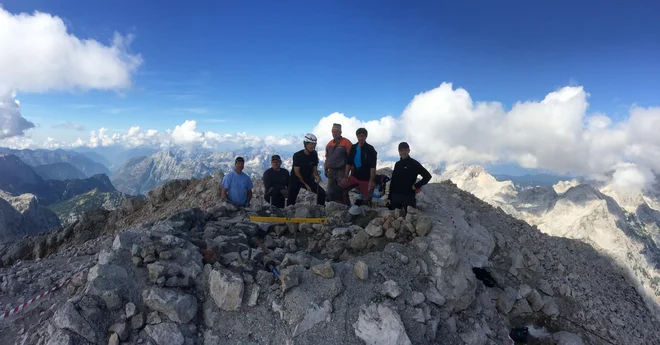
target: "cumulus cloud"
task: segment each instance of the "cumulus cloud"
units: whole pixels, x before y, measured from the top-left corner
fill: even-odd
[[[55,90],[88,89],[113,89],[129,87],[131,83],[131,76],[142,63],[142,56],[130,54],[128,48],[132,38],[115,33],[109,45],[105,45],[95,40],[79,38],[69,33],[63,19],[43,12],[12,14],[0,7],[0,46],[3,52],[0,56],[0,80],[5,88],[27,92],[41,92]]]
[[[10,137],[24,135],[25,131],[31,128],[35,127],[35,125],[21,116],[19,105],[18,101],[14,99],[14,95],[10,94],[4,94],[0,93],[0,139],[8,138]]]
[[[385,145],[391,141],[396,129],[396,122],[394,118],[390,116],[385,117],[378,120],[366,121],[361,121],[354,117],[347,118],[343,113],[334,113],[328,116],[323,117],[310,132],[316,135],[319,143],[318,147],[325,147],[326,143],[333,139],[331,131],[333,123],[340,123],[342,126],[342,135],[353,142],[357,141],[355,133],[357,129],[362,127],[368,130],[368,135],[367,141],[374,145]]]
[[[175,143],[184,144],[198,143],[203,141],[204,134],[196,131],[196,121],[192,120],[187,120],[181,125],[177,125],[171,133],[171,137]]]
[[[58,129],[71,129],[79,131],[83,131],[86,130],[85,126],[81,124],[72,122],[71,121],[67,121],[65,122],[52,125],[51,128]]]
[[[23,135],[24,131],[35,126],[22,117],[18,107],[11,104],[16,92],[37,92],[98,89],[121,89],[130,87],[132,75],[142,63],[142,56],[130,54],[128,48],[132,38],[115,33],[109,46],[90,39],[81,39],[69,33],[62,19],[43,12],[13,14],[0,7],[0,92],[2,103],[0,110],[0,138]]]
[[[396,146],[399,141],[406,141],[411,145],[412,155],[424,163],[435,164],[464,162],[469,164],[516,163],[523,167],[547,170],[561,174],[570,173],[612,182],[618,188],[640,189],[649,186],[660,171],[660,120],[660,108],[632,108],[626,120],[614,124],[607,115],[588,112],[588,93],[581,86],[567,86],[549,93],[541,100],[516,102],[509,111],[499,102],[473,101],[466,89],[452,87],[452,83],[443,83],[439,87],[416,95],[397,118],[387,116],[379,120],[365,122],[336,113],[322,118],[312,131],[325,143],[329,140],[332,123],[337,122],[343,124],[345,135],[354,141],[354,129],[362,125],[370,131],[368,140],[378,148],[382,155],[397,156]]]
[[[284,137],[268,136],[262,137],[242,132],[231,134],[225,134],[208,131],[199,131],[195,120],[188,120],[170,129],[163,131],[152,129],[143,129],[138,126],[134,126],[125,131],[118,131],[112,132],[107,128],[102,128],[90,131],[88,138],[79,137],[74,141],[59,141],[52,138],[41,140],[28,137],[16,137],[0,139],[0,147],[6,147],[18,149],[35,148],[45,148],[49,149],[87,147],[93,148],[102,147],[120,146],[126,148],[133,148],[141,146],[148,146],[162,149],[179,148],[191,148],[200,147],[212,150],[231,150],[243,147],[251,147],[255,148],[268,147],[286,152],[291,152],[300,148],[303,137],[289,136]]]

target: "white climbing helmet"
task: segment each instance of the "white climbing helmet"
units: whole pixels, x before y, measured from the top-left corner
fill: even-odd
[[[317,142],[317,138],[314,134],[310,133],[307,133],[304,138],[304,145],[306,145],[308,143],[312,143],[316,144]]]
[[[348,213],[354,216],[362,214],[362,209],[360,206],[356,205],[353,205],[349,208]]]

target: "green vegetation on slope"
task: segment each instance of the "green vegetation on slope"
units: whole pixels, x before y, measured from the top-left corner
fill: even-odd
[[[49,205],[48,208],[57,214],[63,224],[68,224],[74,221],[83,212],[102,208],[110,210],[114,209],[120,206],[127,197],[125,194],[116,191],[110,192],[101,192],[96,188],[86,193],[81,194],[62,202]]]

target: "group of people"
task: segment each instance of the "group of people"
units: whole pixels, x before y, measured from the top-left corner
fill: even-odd
[[[316,203],[323,206],[327,200],[350,205],[349,191],[359,188],[362,200],[367,202],[372,200],[374,190],[378,184],[376,172],[377,152],[373,146],[367,143],[368,131],[364,128],[359,128],[356,132],[357,142],[353,143],[342,135],[341,124],[333,124],[332,129],[333,138],[325,147],[324,171],[328,181],[328,193],[318,184],[321,180],[318,168],[319,162],[318,153],[316,149],[317,137],[309,132],[303,139],[304,148],[294,154],[291,173],[281,167],[282,161],[279,155],[272,155],[271,160],[271,167],[264,172],[262,177],[265,189],[264,199],[273,206],[280,208],[295,204],[301,188],[316,194]],[[410,147],[405,141],[398,144],[400,160],[396,163],[390,180],[389,193],[386,198],[390,209],[411,207],[417,207],[415,194],[420,192],[420,188],[430,181],[431,175],[418,161],[410,157]],[[244,160],[241,156],[235,159],[235,168],[225,176],[222,182],[221,196],[240,206],[249,206],[252,198],[253,185],[250,177],[243,173]],[[421,175],[421,181],[416,180]]]

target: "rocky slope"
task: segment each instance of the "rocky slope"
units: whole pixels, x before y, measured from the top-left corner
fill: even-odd
[[[60,222],[57,216],[51,211],[40,204],[35,196],[31,194],[23,194],[19,196],[13,196],[0,191],[0,244],[6,242],[20,239],[28,235],[33,235],[48,231],[59,226]]]
[[[56,180],[79,179],[85,179],[87,176],[83,172],[79,170],[71,164],[66,162],[59,162],[50,164],[35,166],[34,169],[35,173],[37,174],[45,180]]]
[[[644,204],[634,213],[628,212],[620,206],[614,198],[601,192],[596,186],[575,180],[556,184],[553,188],[545,187],[530,188],[519,192],[511,192],[511,187],[500,182],[493,184],[487,173],[478,167],[466,167],[466,171],[479,171],[479,175],[460,171],[443,176],[457,182],[459,187],[473,193],[492,205],[500,208],[509,214],[537,226],[542,232],[552,235],[576,239],[592,245],[601,252],[613,258],[626,272],[626,276],[645,298],[646,303],[656,312],[660,313],[660,252],[657,241],[660,237],[657,218],[660,213]],[[611,193],[613,189],[601,188],[606,192]],[[619,200],[631,200],[619,197]],[[636,200],[643,200],[640,195]]]
[[[48,208],[56,214],[63,225],[67,225],[73,222],[86,211],[90,211],[98,209],[109,210],[114,210],[120,207],[130,197],[123,193],[117,191],[103,192],[96,188],[92,190],[76,196],[72,198],[62,202],[49,205]]]
[[[12,154],[17,156],[22,161],[31,166],[35,167],[41,165],[64,162],[68,162],[88,176],[92,176],[96,174],[103,174],[110,175],[110,171],[104,165],[93,160],[81,154],[72,151],[68,151],[59,149],[55,150],[47,150],[43,149],[33,150],[27,149],[19,150],[4,148],[0,148],[0,154]]]
[[[156,188],[146,201],[131,199],[116,211],[88,212],[74,224],[45,235],[29,238],[1,253],[5,267],[0,270],[0,302],[9,307],[78,272],[61,290],[0,322],[0,343],[23,344],[382,344],[503,344],[511,327],[528,327],[530,344],[659,344],[658,321],[612,260],[582,241],[550,236],[510,216],[447,182],[430,184],[418,195],[419,209],[395,210],[363,208],[360,214],[352,215],[342,206],[331,202],[324,207],[302,203],[284,210],[286,216],[329,217],[326,224],[285,224],[251,223],[246,217],[257,213],[259,206],[242,211],[219,201],[217,188],[222,175],[198,180],[175,181]],[[499,284],[488,288],[475,275],[474,267],[485,267]],[[313,197],[304,193],[302,199]]]
[[[112,184],[108,176],[104,174],[97,174],[85,179],[63,180],[48,180],[44,183],[59,196],[54,200],[45,200],[44,202],[48,204],[64,201],[72,198],[78,195],[83,194],[95,189],[101,192],[116,192],[115,188]]]

